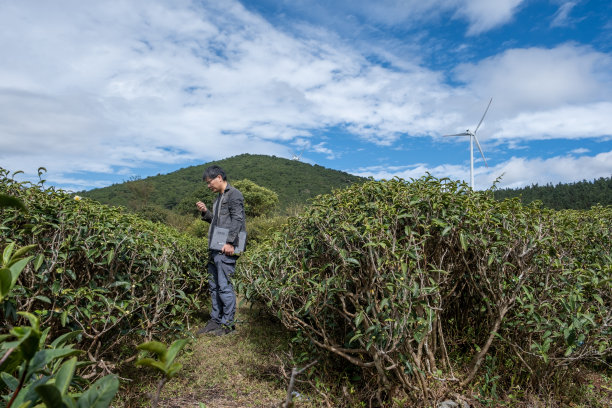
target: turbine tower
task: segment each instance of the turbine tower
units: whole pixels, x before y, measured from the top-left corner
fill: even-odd
[[[473,145],[474,139],[481,154],[485,164],[488,169],[488,165],[481,147],[476,134],[481,125],[488,110],[492,102],[492,98],[491,98],[480,121],[474,131],[475,132],[471,132],[468,128],[465,132],[456,134],[444,135],[445,137],[450,136],[470,136],[470,187],[474,190],[474,162]]]

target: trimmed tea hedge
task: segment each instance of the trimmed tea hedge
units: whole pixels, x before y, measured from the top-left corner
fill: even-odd
[[[5,169],[0,169],[0,192],[21,199],[29,210],[27,214],[13,209],[0,209],[0,248],[14,241],[18,247],[35,244],[37,255],[22,273],[11,297],[0,305],[3,320],[10,324],[16,324],[16,310],[34,313],[41,319],[41,324],[52,329],[51,337],[75,330],[82,330],[79,347],[87,351],[87,356],[99,366],[110,370],[123,344],[134,345],[142,341],[179,333],[188,328],[193,315],[199,312],[207,295],[206,243],[202,240],[180,234],[174,229],[144,220],[138,216],[51,188],[43,189],[43,184],[17,183]]]
[[[445,390],[460,389],[477,380],[483,384],[494,378],[507,389],[516,384],[544,384],[562,367],[585,361],[609,359],[612,348],[612,290],[611,267],[612,208],[596,207],[586,212],[546,210],[535,205],[523,206],[518,199],[496,202],[491,191],[475,192],[462,183],[426,177],[410,182],[399,179],[368,182],[318,197],[305,212],[289,220],[289,224],[271,239],[245,254],[240,270],[246,296],[264,301],[285,326],[321,349],[341,357],[364,371],[366,383],[373,384],[380,401],[401,394],[416,401],[431,400]]]

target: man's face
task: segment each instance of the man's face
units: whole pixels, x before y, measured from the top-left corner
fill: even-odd
[[[218,193],[222,192],[222,187],[223,181],[221,175],[218,175],[218,176],[212,179],[206,179],[207,187],[213,192]]]

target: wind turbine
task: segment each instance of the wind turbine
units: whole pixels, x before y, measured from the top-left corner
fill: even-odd
[[[292,157],[292,160],[299,161],[301,160],[301,157],[305,149],[304,147],[298,156],[297,154],[296,156],[295,152]]]
[[[476,134],[481,125],[488,110],[492,102],[492,98],[491,98],[480,121],[474,131],[475,132],[471,132],[468,128],[465,132],[456,134],[444,135],[445,136],[470,136],[470,186],[473,190],[474,186],[474,165],[473,144],[474,139],[481,154],[485,164],[488,169],[488,165],[484,156],[482,149],[476,136]]]

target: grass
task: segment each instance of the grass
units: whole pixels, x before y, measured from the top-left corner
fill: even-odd
[[[213,408],[264,407],[279,406],[286,398],[288,380],[283,374],[282,366],[287,373],[291,371],[287,355],[290,348],[291,335],[276,321],[272,319],[255,306],[243,304],[237,308],[236,329],[233,333],[219,337],[210,335],[196,336],[194,341],[184,349],[178,360],[183,366],[175,378],[166,384],[161,394],[160,407],[202,407]],[[146,407],[151,405],[146,394],[153,391],[158,377],[152,370],[140,369],[136,372],[126,373],[129,377],[140,379],[123,388],[113,404],[114,407]],[[317,396],[310,396],[298,389],[302,397],[298,407],[317,407]],[[191,332],[196,333],[198,327],[193,327]]]

